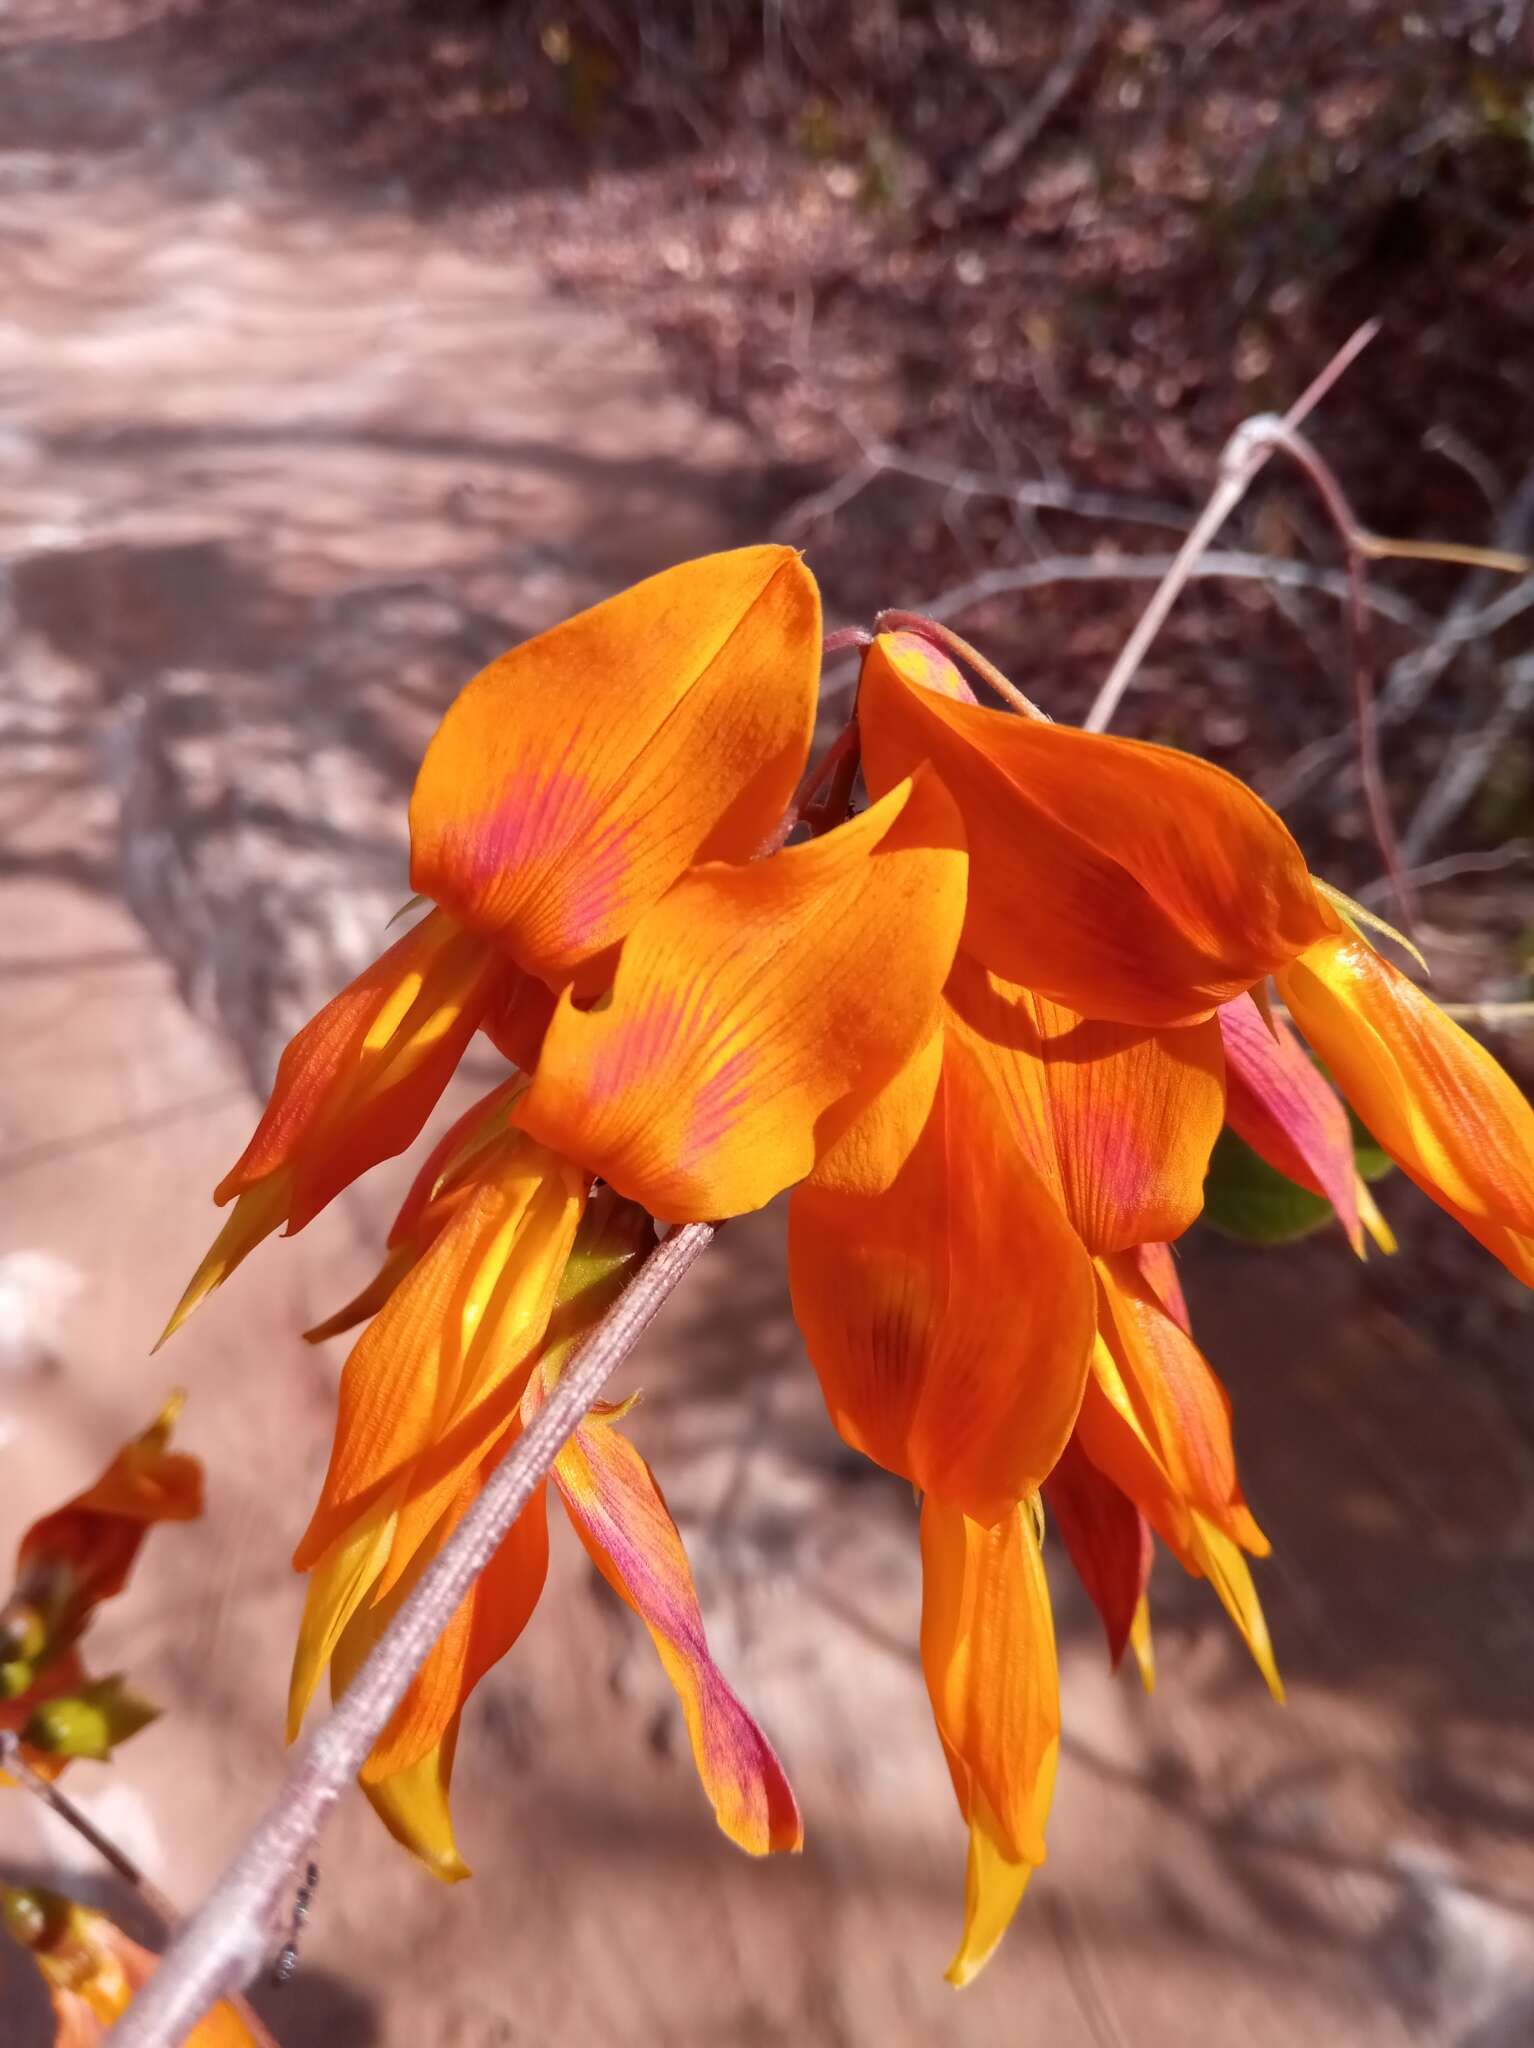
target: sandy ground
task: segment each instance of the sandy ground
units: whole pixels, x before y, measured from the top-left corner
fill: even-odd
[[[212,110],[173,106],[126,55],[17,21],[0,59],[0,555],[0,987],[0,1541],[85,1479],[177,1380],[192,1388],[184,1437],[209,1465],[208,1520],[153,1542],[132,1592],[99,1623],[96,1662],[126,1668],[168,1711],[109,1768],[79,1766],[68,1787],[177,1901],[195,1900],[273,1788],[298,1587],[285,1563],[324,1468],[337,1359],[307,1352],[295,1334],[363,1276],[400,1179],[386,1170],[292,1244],[270,1246],[161,1358],[146,1349],[214,1224],[206,1193],[245,1140],[260,1083],[289,1029],[370,952],[404,889],[403,797],[424,735],[454,686],[510,640],[671,559],[756,534],[771,509],[749,444],[670,385],[650,347],[486,244],[424,228],[390,205],[330,218],[272,191]],[[962,1999],[939,1981],[957,1926],[963,1846],[914,1663],[917,1588],[910,1502],[840,1452],[786,1316],[778,1217],[733,1225],[662,1319],[630,1377],[649,1391],[636,1424],[686,1529],[717,1654],[785,1755],[810,1824],[804,1856],[756,1867],[715,1834],[651,1651],[559,1531],[551,1590],[527,1636],[470,1711],[456,1791],[474,1883],[446,1891],[415,1871],[352,1799],[323,1844],[321,1889],[298,1980],[261,2001],[285,2047],[508,2048],[510,2043],[1167,2048],[1194,2039],[1515,2048],[1534,2037],[1534,1449],[1495,1377],[1412,1336],[1334,1244],[1267,1258],[1214,1246],[1189,1261],[1195,1315],[1234,1388],[1249,1493],[1278,1550],[1262,1579],[1292,1705],[1273,1709],[1201,1589],[1157,1573],[1161,1687],[1153,1701],[1105,1673],[1094,1621],[1060,1575],[1067,1741],[1048,1864],[1003,1955]],[[15,1793],[0,1806],[0,1866],[78,1874],[78,1888],[122,1903],[79,1847]],[[2,1965],[3,2048],[49,2038],[22,1969]]]

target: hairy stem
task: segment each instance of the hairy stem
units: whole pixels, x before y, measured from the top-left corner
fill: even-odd
[[[281,1790],[202,1905],[174,1936],[161,1965],[108,2037],[111,2048],[174,2048],[210,2006],[252,1980],[267,1952],[273,1913],[295,1869],[462,1600],[537,1489],[598,1393],[714,1234],[711,1223],[678,1227],[649,1255],[637,1275],[574,1357],[542,1407],[516,1441],[327,1719],[300,1744]]]

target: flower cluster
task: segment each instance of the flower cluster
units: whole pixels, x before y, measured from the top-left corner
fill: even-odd
[[[673,568],[510,652],[467,685],[428,748],[411,805],[412,879],[428,914],[292,1040],[255,1136],[216,1194],[234,1207],[172,1326],[272,1230],[301,1228],[360,1173],[413,1143],[477,1031],[507,1056],[508,1077],[440,1139],[403,1204],[378,1279],[314,1337],[366,1322],[343,1373],[331,1469],[295,1563],[312,1576],[292,1688],[296,1721],[326,1665],[340,1688],[654,1237],[653,1222],[719,1221],[789,1191],[793,1308],[838,1431],[921,1493],[922,1666],[971,1848],[963,1936],[949,1975],[962,1983],[984,1964],[1041,1859],[1060,1733],[1055,1650],[1041,1546],[1052,1523],[1101,1612],[1115,1660],[1129,1644],[1150,1675],[1146,1580],[1156,1539],[1221,1598],[1276,1693],[1280,1685],[1247,1560],[1268,1550],[1238,1484],[1226,1394],[1192,1339],[1170,1247],[1199,1214],[1211,1151],[1226,1122],[1275,1169],[1332,1202],[1354,1246],[1388,1236],[1356,1171],[1346,1109],[1270,1002],[1269,985],[1379,1146],[1518,1276],[1534,1283],[1534,1113],[1499,1067],[1373,948],[1348,904],[1315,880],[1279,818],[1232,776],[1185,754],[982,707],[941,649],[914,632],[880,634],[864,650],[854,719],[797,801],[816,717],[822,629],[814,580],[791,550],[758,546]],[[800,1818],[776,1757],[711,1660],[678,1533],[616,1410],[594,1410],[559,1456],[553,1486],[599,1570],[645,1622],[682,1701],[698,1770],[724,1831],[754,1853],[798,1846]],[[524,1627],[545,1578],[546,1504],[540,1492],[462,1607],[369,1758],[363,1781],[389,1827],[446,1877],[462,1874],[446,1797],[463,1701]]]

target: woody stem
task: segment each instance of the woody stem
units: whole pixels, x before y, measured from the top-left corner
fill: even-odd
[[[160,1966],[108,2037],[109,2048],[174,2048],[214,2003],[252,1980],[268,1948],[272,1916],[286,1886],[346,1784],[353,1778],[437,1639],[537,1489],[599,1392],[715,1233],[712,1223],[679,1226],[654,1249],[635,1277],[580,1349],[399,1612],[332,1713],[298,1747],[284,1785],[203,1903],[176,1933]]]

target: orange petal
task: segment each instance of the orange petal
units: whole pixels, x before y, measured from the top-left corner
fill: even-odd
[[[990,1530],[929,1497],[920,1516],[923,1581],[921,1652],[929,1696],[960,1806],[972,1829],[964,1933],[948,1979],[962,1985],[979,1972],[1003,1934],[1033,1870],[1045,1857],[1044,1827],[1052,1795],[1060,1733],[1058,1674],[1051,1612],[1033,1502],[1022,1503]]]
[[[1358,1179],[1350,1124],[1343,1105],[1281,1018],[1266,1022],[1249,996],[1221,1008],[1219,1020],[1227,1062],[1227,1120],[1237,1135],[1274,1169],[1298,1185],[1331,1201],[1356,1253],[1363,1255],[1363,1234],[1357,1197]]]
[[[1200,1213],[1209,1158],[1224,1117],[1223,1060],[1218,1026],[1211,1020],[1192,1027],[1156,1030],[1086,1019],[1029,991],[1002,981],[961,953],[948,986],[951,1027],[962,1033],[988,1075],[1013,1133],[1093,1254],[1178,1237]]]
[[[1185,1334],[1191,1336],[1191,1321],[1172,1245],[1164,1242],[1149,1242],[1134,1247],[1134,1257],[1141,1273],[1162,1307]]]
[[[483,1676],[510,1651],[537,1606],[547,1575],[548,1545],[545,1490],[540,1487],[458,1607],[371,1750],[360,1774],[363,1786],[379,1785],[416,1767],[448,1738],[462,1707]],[[332,1657],[332,1685],[339,1694],[478,1495],[500,1459],[500,1444],[465,1484],[428,1539],[414,1552],[407,1571],[382,1598],[358,1610]]]
[[[1074,1438],[1043,1485],[1043,1497],[1077,1572],[1105,1627],[1112,1669],[1116,1669],[1131,1638],[1153,1560],[1153,1541],[1146,1519],[1124,1493],[1093,1465]]]
[[[833,1420],[844,1440],[935,1497],[988,1524],[1005,1515],[1049,1471],[1069,1434],[1081,1397],[1094,1328],[1095,1294],[1090,1263],[1055,1199],[997,1119],[987,1084],[966,1044],[949,1035],[921,1134],[887,1186],[877,1185],[909,1132],[908,1102],[929,1095],[930,1048],[877,1100],[827,1159],[828,1185],[817,1176],[795,1192],[790,1210],[790,1273],[794,1310]],[[857,1192],[855,1168],[877,1192]]]
[[[801,1848],[802,1824],[793,1794],[771,1744],[737,1698],[711,1658],[686,1556],[677,1530],[647,1464],[609,1418],[591,1414],[561,1451],[553,1475],[574,1527],[598,1570],[645,1624],[682,1706],[696,1767],[723,1833],[750,1854]]]
[[[357,1343],[342,1374],[335,1439],[324,1491],[293,1562],[307,1571],[355,1521],[401,1480],[405,1489],[384,1589],[391,1585],[454,1496],[463,1478],[512,1420],[547,1326],[584,1205],[586,1177],[573,1166],[512,1132],[471,1193]]]
[[[162,1343],[257,1244],[286,1221],[289,1232],[298,1231],[358,1176],[412,1144],[448,1082],[496,987],[505,966],[481,940],[433,910],[297,1032],[282,1055],[270,1099],[246,1151],[214,1191],[219,1205],[237,1199],[235,1212],[195,1274],[160,1339]]]
[[[589,1011],[576,1008],[567,990],[553,1019],[531,1089],[517,1106],[516,1120],[542,1141],[583,1161],[623,1193],[670,1221],[706,1220],[754,1210],[807,1174],[830,1143],[930,1035],[962,918],[965,865],[955,810],[936,778],[925,773],[828,836],[743,867],[707,866],[690,873],[635,929],[623,949],[609,1001]]]
[[[222,1204],[285,1167],[295,1174],[288,1228],[298,1230],[345,1187],[373,1166],[407,1148],[417,1137],[490,1000],[500,965],[481,940],[434,909],[299,1031],[282,1055],[270,1102],[245,1152],[214,1193]]]
[[[1241,783],[1210,764],[1171,749],[1030,720],[935,693],[892,636],[880,636],[864,658],[858,711],[865,777],[875,796],[926,760],[935,765],[960,806],[973,860],[963,947],[1004,977],[1090,1016],[1149,1026],[1197,1023],[1317,939],[1332,923],[1314,895],[1300,851],[1277,816]]]
[[[1525,1283],[1534,1286],[1534,1109],[1491,1055],[1358,935],[1345,930],[1315,945],[1279,976],[1280,992],[1298,1025],[1376,1141],[1414,1181]]]
[[[435,1876],[450,1884],[473,1875],[456,1844],[449,1795],[460,1721],[455,1717],[436,1746],[412,1765],[376,1782],[363,1781],[362,1790],[389,1833]]]
[[[1098,1261],[1102,1337],[1120,1378],[1132,1420],[1152,1450],[1178,1500],[1244,1536],[1250,1525],[1237,1479],[1228,1397],[1204,1356],[1162,1304],[1132,1254]],[[1140,1501],[1143,1510],[1154,1520],[1150,1504]],[[1097,1457],[1090,1441],[1087,1454]]]
[[[412,885],[480,930],[497,936],[523,968],[551,982],[566,980],[577,965],[621,938],[696,859],[747,860],[778,822],[804,769],[813,727],[821,642],[819,598],[813,578],[792,549],[761,545],[682,564],[623,592],[502,656],[464,688],[428,749],[411,803]]]

